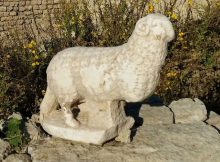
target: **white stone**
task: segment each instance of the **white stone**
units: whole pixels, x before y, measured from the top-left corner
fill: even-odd
[[[10,144],[8,142],[4,141],[1,139],[0,140],[0,161],[3,160],[3,159],[8,153],[10,149]]]
[[[219,115],[216,113],[212,111],[211,111],[209,115],[209,118],[206,122],[210,125],[214,126],[216,128],[220,131],[220,115]]]
[[[29,121],[25,123],[26,129],[27,129],[27,133],[28,133],[31,140],[37,140],[41,139],[42,135],[40,128],[38,127],[37,126],[35,123],[30,120]]]
[[[13,114],[8,117],[8,119],[13,118],[20,120],[22,120],[23,119],[20,113],[18,112],[15,113],[14,111]]]
[[[5,162],[31,162],[32,161],[30,156],[26,154],[13,154],[9,155],[5,160],[2,161]]]
[[[30,122],[36,123],[40,123],[39,116],[39,114],[34,114],[32,115],[30,120],[32,121]]]
[[[5,121],[6,120],[2,119],[0,121],[0,131],[2,131],[4,127]]]
[[[133,124],[133,120],[126,117],[120,101],[135,102],[141,101],[145,99],[153,93],[159,80],[159,76],[161,68],[164,63],[167,52],[167,43],[173,39],[175,34],[171,23],[167,17],[159,14],[151,14],[137,21],[135,29],[128,42],[123,45],[115,47],[75,47],[66,49],[58,53],[51,61],[47,69],[47,79],[48,85],[45,96],[41,104],[40,111],[40,120],[43,127],[47,132],[54,136],[72,140],[90,143],[101,144],[108,140],[118,136],[116,140],[129,141],[129,130]],[[79,107],[80,111],[75,117],[70,110],[72,105]],[[61,106],[62,112],[56,110],[59,105]]]
[[[33,162],[48,162],[63,161],[67,162],[78,161],[107,162],[120,162],[124,161],[129,162],[196,162],[204,161],[211,162],[219,162],[220,156],[220,137],[217,131],[213,128],[201,122],[200,123],[186,124],[148,125],[138,128],[137,133],[132,143],[126,144],[114,142],[107,143],[103,146],[98,146],[72,142],[60,139],[41,140],[36,143],[29,146],[28,151],[32,158]]]
[[[189,98],[185,98],[177,101],[174,101],[167,107],[171,108],[174,113],[175,121],[177,123],[191,123],[201,121],[203,121],[207,119],[207,112],[206,107],[203,102],[196,98],[195,98],[193,102],[193,100]]]

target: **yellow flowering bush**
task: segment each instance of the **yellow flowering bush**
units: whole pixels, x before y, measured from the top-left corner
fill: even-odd
[[[176,7],[176,1],[169,0],[170,2],[159,0],[142,0],[138,1],[132,0],[106,1],[108,0],[92,0],[88,2],[84,0],[76,0],[69,4],[63,2],[61,10],[55,10],[54,17],[50,27],[47,31],[47,35],[49,35],[50,39],[42,39],[38,42],[33,33],[26,33],[28,36],[25,43],[17,37],[14,44],[9,48],[0,47],[0,57],[2,64],[0,64],[0,88],[2,89],[0,93],[0,115],[6,116],[16,109],[22,113],[30,114],[39,111],[39,105],[45,93],[46,85],[46,69],[50,60],[58,51],[71,46],[113,46],[120,45],[126,42],[131,34],[138,19],[150,13],[159,12],[168,16],[172,22],[176,33],[176,39],[168,45],[169,50],[167,58],[161,74],[161,80],[156,92],[167,104],[172,100],[184,97],[197,97],[201,99],[206,103],[209,108],[220,104],[219,96],[220,60],[220,39],[219,35],[220,31],[220,16],[219,18],[220,8],[218,3],[211,5],[211,8],[203,8],[199,15],[199,19],[194,19],[192,15],[191,8],[194,4],[192,0],[187,0],[187,9],[186,18],[184,19],[179,11]]]
[[[220,83],[220,61],[220,43],[219,45],[220,39],[219,35],[220,31],[220,18],[219,16],[220,10],[217,5],[218,4],[213,3],[210,8],[199,8],[200,11],[204,11],[199,13],[199,19],[195,19],[194,20],[190,9],[188,14],[188,18],[184,21],[177,18],[177,20],[172,22],[175,24],[176,34],[176,38],[171,45],[162,74],[161,82],[157,90],[157,94],[161,96],[168,105],[171,100],[178,99],[184,97],[199,98],[204,101],[208,108],[212,110],[215,106],[220,104],[220,100],[219,99],[220,95],[219,91]],[[192,0],[188,0],[187,3],[188,7],[195,7]],[[220,112],[220,109],[214,109],[214,111]],[[171,15],[172,11],[168,14]]]

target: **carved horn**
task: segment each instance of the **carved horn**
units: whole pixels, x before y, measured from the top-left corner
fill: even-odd
[[[147,36],[149,32],[149,25],[145,18],[143,18],[139,20],[136,25],[135,30],[136,33],[141,36]]]

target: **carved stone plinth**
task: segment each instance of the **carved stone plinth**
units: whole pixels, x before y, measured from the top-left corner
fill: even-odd
[[[125,115],[124,108],[124,102],[120,101],[98,103],[93,101],[87,101],[79,105],[79,110],[80,110],[75,118],[80,122],[79,126],[74,128],[69,126],[65,123],[65,118],[63,112],[60,110],[55,110],[48,114],[41,123],[44,129],[50,134],[56,137],[81,142],[96,144],[100,145],[107,141],[117,137],[116,140],[124,142],[130,142],[130,129],[134,123],[134,119]]]

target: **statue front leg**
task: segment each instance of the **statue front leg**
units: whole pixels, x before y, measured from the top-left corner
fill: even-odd
[[[134,117],[126,116],[124,106],[125,108],[126,102],[124,101],[112,101],[111,104],[111,115],[114,122],[114,124],[118,126],[118,136],[114,139],[117,141],[123,142],[125,143],[129,143],[131,140],[131,129],[135,122],[133,118]]]
[[[65,123],[69,126],[74,128],[79,127],[80,123],[80,122],[75,119],[73,114],[71,110],[71,106],[70,105],[72,104],[67,104],[69,105],[61,106],[61,108],[63,111],[64,116],[65,120]]]

